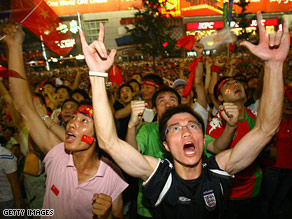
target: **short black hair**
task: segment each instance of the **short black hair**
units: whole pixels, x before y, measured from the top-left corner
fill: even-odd
[[[84,98],[85,99],[89,99],[89,97],[88,93],[84,90],[80,88],[75,88],[77,89],[74,89],[71,93],[70,97],[72,98],[73,95],[77,93],[81,94]]]
[[[183,113],[188,113],[195,117],[200,124],[201,124],[203,134],[205,134],[204,122],[201,116],[192,109],[191,107],[183,105],[178,105],[180,106],[175,106],[167,109],[160,119],[159,120],[159,134],[162,142],[166,140],[166,134],[165,134],[167,127],[169,119],[176,114]]]
[[[179,106],[181,103],[181,98],[177,91],[175,89],[168,87],[164,86],[166,87],[163,87],[159,90],[158,90],[153,94],[152,99],[152,103],[153,107],[156,107],[156,100],[159,94],[169,92],[175,94],[177,98]]]
[[[144,76],[142,81],[146,80],[150,80],[161,86],[163,86],[164,83],[162,78],[160,76],[156,74],[148,74]]]
[[[125,83],[121,85],[120,86],[118,90],[118,98],[120,98],[120,92],[123,87],[129,87],[133,94],[133,88],[127,83]]]
[[[46,81],[43,86],[47,85],[48,84],[54,87],[55,89],[56,87],[56,85],[54,83],[50,81]]]
[[[66,89],[70,97],[71,95],[72,89],[69,87],[65,85],[61,85],[56,88],[56,93],[59,89],[63,88]]]
[[[77,100],[71,99],[66,99],[62,104],[61,109],[63,109],[64,104],[68,102],[73,102],[77,104],[77,109],[80,105],[79,102],[75,101]]]
[[[136,79],[132,79],[127,82],[129,84],[133,82],[137,83],[139,87],[140,91],[141,89],[141,85]]]

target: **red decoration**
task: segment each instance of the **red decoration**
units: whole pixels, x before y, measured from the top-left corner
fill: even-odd
[[[22,76],[16,72],[12,70],[9,70],[1,65],[0,66],[0,77],[13,77],[22,78]]]
[[[68,29],[66,33],[62,33],[61,31],[57,31],[57,27],[62,23],[61,21],[55,13],[47,4],[44,0],[11,0],[11,7],[12,11],[10,19],[13,22],[20,23],[36,35],[39,39],[43,38],[44,44],[51,50],[61,56],[66,56],[70,51],[74,47],[65,47],[64,39],[65,40],[73,39]]]
[[[51,190],[57,197],[59,193],[59,191],[55,185],[52,185]]]
[[[82,141],[90,145],[91,145],[94,140],[95,139],[91,137],[86,135],[83,135],[81,141]]]
[[[176,45],[177,47],[181,47],[185,48],[190,51],[192,50],[193,46],[196,41],[196,39],[194,35],[187,35],[189,36],[184,36],[182,37],[178,40]]]
[[[187,96],[190,94],[191,89],[192,89],[195,76],[195,72],[197,65],[200,60],[202,61],[202,57],[198,58],[194,58],[194,59],[191,64],[190,63],[189,69],[191,72],[189,78],[188,77],[187,82],[184,88],[182,96],[186,97]]]
[[[76,113],[88,115],[89,117],[93,118],[93,110],[92,106],[88,105],[81,105],[76,112]]]
[[[123,82],[123,77],[121,72],[118,67],[114,65],[110,70],[109,75],[109,79],[112,83],[116,83],[119,87]]]
[[[163,47],[167,47],[168,45],[167,41],[166,43],[165,41],[163,44]]]
[[[211,72],[214,72],[219,73],[220,69],[220,67],[216,65],[212,65]]]

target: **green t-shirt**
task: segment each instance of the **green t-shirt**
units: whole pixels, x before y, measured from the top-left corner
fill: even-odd
[[[154,157],[163,159],[167,158],[170,159],[170,153],[166,151],[161,141],[159,134],[159,126],[158,122],[153,122],[149,123],[146,123],[141,126],[136,135],[136,140],[139,146],[140,146],[142,156],[143,155],[149,155]],[[137,213],[145,217],[152,217],[152,214],[150,210],[151,209],[151,205],[150,204],[145,198],[143,199],[142,189],[142,185],[143,181],[139,179],[139,191],[137,199]]]

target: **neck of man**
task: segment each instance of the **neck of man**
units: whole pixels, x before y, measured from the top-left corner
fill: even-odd
[[[245,109],[244,104],[241,100],[241,102],[236,102],[233,104],[237,105],[239,111],[239,115],[238,119],[244,119],[245,113]]]
[[[74,165],[76,168],[78,172],[82,172],[85,170],[91,169],[96,167],[96,164],[99,163],[99,159],[95,151],[95,149],[94,145],[92,145],[86,150],[72,153]],[[95,144],[94,142],[93,144]]]
[[[184,180],[194,180],[200,177],[202,170],[202,159],[200,159],[199,162],[191,166],[181,165],[183,164],[176,162],[178,161],[174,161],[174,167],[176,171],[177,174]]]

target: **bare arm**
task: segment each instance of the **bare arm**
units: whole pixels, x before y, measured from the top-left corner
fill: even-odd
[[[216,157],[217,162],[221,168],[232,174],[234,174],[249,166],[256,158],[261,151],[277,131],[281,120],[283,100],[283,63],[288,53],[290,36],[288,30],[288,23],[286,17],[284,24],[284,33],[278,31],[277,33],[266,37],[264,26],[261,23],[262,17],[261,13],[257,13],[260,40],[259,45],[256,46],[247,42],[243,42],[241,45],[245,46],[254,54],[263,60],[265,60],[265,70],[263,92],[255,126],[249,133],[242,138],[234,148],[220,153]]]
[[[112,203],[112,214],[113,214],[115,218],[123,218],[123,205],[122,192]]]
[[[48,116],[44,121],[43,121],[47,128],[53,132],[61,141],[65,141],[65,130]],[[33,101],[35,108],[37,112],[40,117],[43,117],[47,115],[47,111],[45,106],[42,104],[38,98],[34,98]]]
[[[145,109],[145,102],[143,101],[136,101],[131,104],[131,117],[128,124],[128,128],[126,136],[125,141],[139,151],[141,150],[140,147],[137,142],[136,139],[137,126],[138,126],[141,119],[144,111]]]
[[[116,132],[112,113],[106,92],[105,81],[104,77],[94,76],[90,76],[90,79],[92,87],[94,116],[95,129],[100,147],[108,153],[122,169],[130,175],[146,180],[150,176],[158,162],[157,158],[149,157],[147,158],[143,156],[135,149],[127,143],[119,139]],[[103,43],[104,35],[104,28],[102,24],[100,24],[100,32],[98,41],[94,41],[89,47],[81,30],[80,32],[80,36],[82,44],[82,48],[90,71],[99,72],[105,72],[110,68],[113,63],[116,51],[112,50],[108,56],[107,51]]]
[[[7,175],[9,182],[10,182],[13,195],[14,199],[15,206],[21,206],[22,202],[21,204],[21,190],[20,188],[18,176],[16,170],[15,172],[8,174]]]
[[[7,36],[4,39],[8,49],[8,65],[9,69],[13,70],[19,73],[24,79],[10,77],[9,79],[11,92],[16,108],[21,114],[30,131],[30,134],[40,149],[45,153],[46,153],[54,146],[61,142],[50,130],[48,130],[37,113],[33,105],[31,92],[30,91],[29,86],[24,68],[22,52],[22,43],[24,38],[24,34],[21,27],[16,28],[16,26],[11,24],[6,26],[3,30]]]
[[[131,105],[130,103],[128,104],[123,108],[118,110],[116,110],[114,114],[116,119],[121,119],[126,117],[130,115],[131,113]]]
[[[206,109],[207,109],[207,98],[203,81],[203,64],[202,62],[198,62],[196,69],[195,75],[194,84],[197,94],[197,102]],[[203,57],[202,56],[204,48],[203,45],[199,43],[195,43],[195,44],[194,48],[197,54],[197,58]]]

